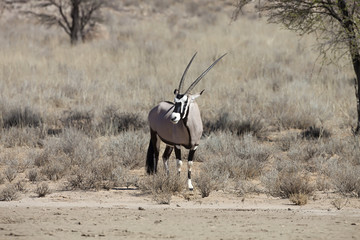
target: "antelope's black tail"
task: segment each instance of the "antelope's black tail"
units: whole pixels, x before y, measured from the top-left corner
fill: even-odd
[[[154,174],[156,171],[155,155],[155,150],[152,142],[150,139],[149,146],[147,151],[146,164],[146,170],[147,174]]]

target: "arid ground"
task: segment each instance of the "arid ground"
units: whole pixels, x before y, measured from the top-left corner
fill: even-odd
[[[261,195],[251,196],[244,198],[219,192],[215,192],[207,198],[203,199],[194,192],[191,201],[184,200],[183,196],[174,197],[169,205],[159,205],[137,190],[116,189],[118,190],[91,192],[74,191],[56,192],[42,199],[31,195],[19,201],[3,202],[0,206],[0,239],[82,239],[86,238],[105,239],[359,239],[360,225],[360,218],[359,201],[349,200],[341,210],[337,210],[331,203],[328,196],[318,196],[318,200],[311,200],[306,206],[297,206],[292,204],[286,199],[277,199]]]

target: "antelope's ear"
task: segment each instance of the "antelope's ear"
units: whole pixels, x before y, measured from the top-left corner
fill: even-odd
[[[195,100],[197,98],[202,95],[202,94],[205,90],[206,89],[203,90],[199,93],[197,93],[193,95],[191,95],[191,100]]]
[[[175,88],[174,93],[176,96],[179,92],[179,90],[177,89],[176,90]]]

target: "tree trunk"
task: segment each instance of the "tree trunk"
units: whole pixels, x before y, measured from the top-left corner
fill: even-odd
[[[359,86],[360,80],[360,49],[357,40],[354,26],[355,24],[353,17],[350,12],[347,5],[345,0],[338,0],[337,4],[341,11],[342,19],[342,24],[347,34],[349,48],[352,61],[356,77],[355,82],[355,93],[357,105],[357,126],[354,132],[356,135],[360,135],[360,90]]]
[[[72,8],[71,12],[72,24],[70,33],[71,43],[72,45],[76,45],[81,37],[80,34],[81,30],[80,19],[80,8],[79,6],[81,1],[79,0],[72,0]]]
[[[360,83],[360,55],[358,51],[354,54],[351,54],[352,58],[353,66],[356,76],[355,83],[355,91],[357,106],[357,126],[354,132],[357,136],[358,135],[360,134],[360,95],[359,81]]]

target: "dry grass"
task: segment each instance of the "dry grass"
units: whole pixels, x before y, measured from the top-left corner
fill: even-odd
[[[185,185],[185,179],[183,178],[174,171],[171,171],[169,175],[164,171],[160,171],[158,174],[144,178],[140,183],[140,188],[142,191],[151,193],[153,197],[154,201],[160,204],[170,204],[172,196],[175,194],[181,193],[184,189]]]
[[[9,17],[6,12],[1,19],[0,56],[0,88],[2,92],[0,99],[0,185],[14,180],[8,166],[15,166],[16,172],[24,172],[30,182],[39,182],[43,180],[64,181],[68,189],[107,189],[118,186],[134,186],[146,180],[157,202],[167,203],[185,182],[159,175],[151,179],[132,172],[143,167],[149,137],[146,121],[147,112],[161,100],[172,100],[172,94],[190,57],[197,51],[198,55],[188,73],[185,88],[214,60],[224,53],[229,53],[198,85],[194,91],[206,90],[198,101],[204,121],[205,134],[195,158],[201,163],[194,182],[204,196],[217,189],[228,189],[232,187],[242,195],[260,189],[251,182],[261,180],[261,189],[270,194],[295,199],[295,204],[304,204],[303,196],[312,194],[315,185],[324,190],[334,189],[345,195],[359,196],[360,152],[358,139],[350,135],[356,116],[352,82],[353,74],[351,67],[344,64],[321,66],[313,49],[314,39],[308,36],[300,38],[252,16],[244,16],[229,25],[232,8],[229,1],[185,1],[168,4],[156,0],[147,2],[125,1],[119,4],[128,11],[108,13],[105,24],[106,35],[72,48],[66,36],[58,29],[48,29],[18,17]]]
[[[11,184],[8,185],[0,191],[0,201],[10,201],[18,199],[19,194],[18,193],[15,186]]]
[[[35,190],[35,192],[38,196],[39,197],[44,197],[49,194],[51,193],[51,191],[49,185],[45,182],[41,182],[43,183],[38,184]]]

